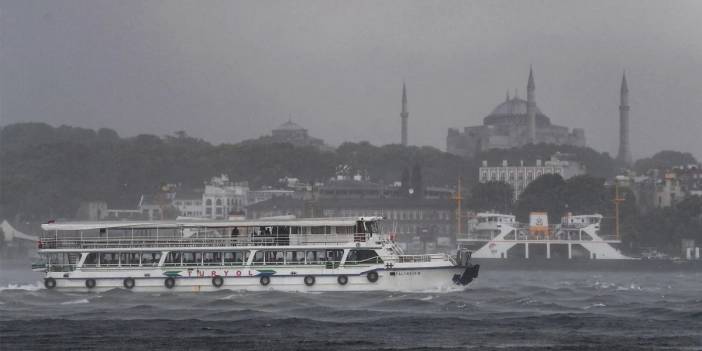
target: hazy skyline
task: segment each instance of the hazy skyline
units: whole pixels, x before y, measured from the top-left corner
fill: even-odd
[[[626,69],[630,92],[632,148],[635,159],[663,149],[689,151],[702,160],[702,25],[702,1],[476,1],[397,1],[187,2],[165,1],[2,1],[0,7],[0,124],[34,121],[94,128],[109,127],[126,136],[147,133],[162,135],[181,130],[212,142],[236,142],[266,134],[289,118],[307,128],[311,134],[337,146],[340,142],[366,140],[376,144],[399,143],[401,90],[403,81],[408,85],[410,145],[430,145],[445,150],[446,129],[476,125],[515,88],[524,98],[529,65],[534,65],[537,106],[558,125],[585,128],[588,146],[617,155],[619,88],[622,71]]]

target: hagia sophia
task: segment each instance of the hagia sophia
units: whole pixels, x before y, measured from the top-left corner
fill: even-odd
[[[543,113],[536,103],[536,87],[533,70],[530,69],[527,84],[527,100],[521,99],[516,93],[511,97],[507,94],[506,99],[494,108],[491,113],[484,117],[482,125],[464,127],[462,131],[454,128],[449,128],[446,138],[446,152],[465,157],[474,157],[481,152],[491,149],[505,149],[540,143],[586,147],[585,129],[574,128],[553,124],[551,118]],[[631,165],[632,161],[630,145],[628,87],[625,74],[623,75],[620,90],[619,123],[619,148],[617,158],[623,165]],[[332,149],[320,139],[310,137],[305,129],[290,120],[272,131],[272,136],[260,138],[274,142],[284,142],[299,146],[309,145],[324,149]],[[403,82],[402,90],[400,136],[401,145],[408,146],[408,123],[409,117],[407,91]]]
[[[585,131],[580,128],[575,128],[571,131],[568,127],[552,124],[551,119],[540,110],[535,101],[535,84],[533,71],[530,70],[527,86],[527,100],[523,100],[516,95],[511,98],[507,95],[506,100],[493,109],[491,113],[483,118],[483,125],[463,127],[463,131],[452,128],[448,130],[446,141],[446,152],[461,156],[472,157],[478,153],[490,149],[519,147],[531,143],[535,144],[546,143],[561,145],[570,145],[582,147],[586,145]]]

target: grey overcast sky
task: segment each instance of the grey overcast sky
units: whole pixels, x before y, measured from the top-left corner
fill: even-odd
[[[630,90],[632,145],[635,157],[644,157],[664,148],[691,152],[702,160],[702,1],[203,1],[0,1],[0,124],[34,121],[94,128],[109,127],[126,137],[146,132],[161,135],[181,130],[213,142],[236,142],[266,134],[290,117],[333,146],[342,142],[367,140],[375,144],[399,143],[401,84],[406,80],[409,99],[410,143],[445,148],[446,128],[476,125],[504,98],[507,89],[524,97],[529,64],[535,68],[537,105],[558,125],[585,128],[589,147],[614,154],[617,148],[619,87],[622,70],[626,70]]]

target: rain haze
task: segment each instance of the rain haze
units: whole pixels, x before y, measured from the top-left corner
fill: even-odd
[[[702,350],[702,0],[673,1],[621,0],[360,1],[0,0],[0,350],[371,350]]]
[[[379,145],[399,142],[401,85],[406,81],[409,101],[409,144],[429,145],[446,150],[446,129],[477,125],[508,94],[524,98],[529,65],[534,66],[537,105],[557,124],[585,129],[588,147],[617,154],[619,83],[625,69],[630,89],[632,151],[636,159],[666,149],[691,152],[702,159],[702,25],[702,1],[382,1],[181,2],[169,1],[3,1],[1,14],[1,125],[31,121],[95,128],[110,127],[126,137],[143,133],[163,135],[179,130],[215,143],[234,143],[266,134],[290,118],[333,146],[346,141],[367,141]]]

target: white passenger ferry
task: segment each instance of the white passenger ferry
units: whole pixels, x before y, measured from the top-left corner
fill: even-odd
[[[526,259],[535,258],[551,259],[556,257],[564,259],[621,260],[631,259],[620,252],[615,246],[621,244],[619,237],[602,235],[599,230],[603,216],[599,214],[581,215],[568,214],[562,218],[559,224],[549,225],[547,213],[543,212],[531,212],[529,224],[518,223],[513,215],[494,213],[478,213],[474,219],[469,225],[469,231],[467,235],[458,238],[459,246],[474,249],[473,258],[497,259],[520,258]]]
[[[389,235],[382,234],[381,217],[359,217],[355,218],[273,219],[224,221],[84,222],[50,223],[42,225],[44,232],[39,241],[39,253],[45,261],[32,267],[45,273],[45,288],[78,291],[102,291],[117,288],[139,291],[171,291],[194,292],[224,289],[259,291],[266,290],[293,291],[367,291],[378,290],[401,291],[446,290],[462,289],[478,275],[479,266],[470,264],[470,252],[460,250],[455,257],[444,254],[420,255],[405,255]]]

